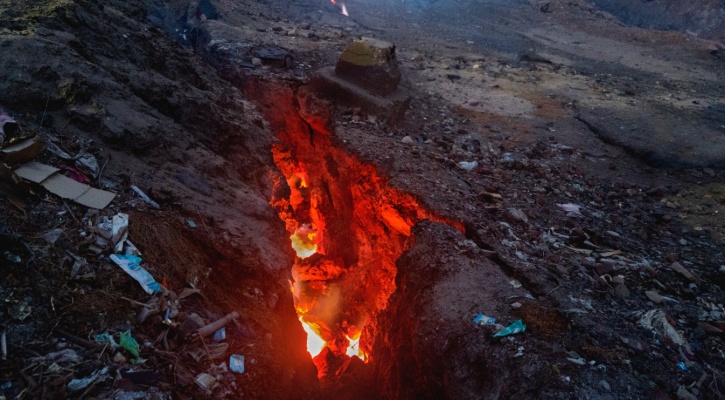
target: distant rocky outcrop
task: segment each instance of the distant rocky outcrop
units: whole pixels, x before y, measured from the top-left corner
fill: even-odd
[[[599,8],[616,16],[627,24],[650,29],[673,30],[687,32],[705,39],[725,41],[725,0],[691,0],[687,1],[675,0],[648,0],[642,1],[620,0],[590,0]]]

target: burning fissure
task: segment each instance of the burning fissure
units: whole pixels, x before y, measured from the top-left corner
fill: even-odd
[[[313,98],[309,93],[299,100],[292,89],[261,85],[249,88],[263,99],[260,107],[281,141],[272,146],[272,157],[279,171],[272,171],[275,185],[270,203],[285,223],[290,236],[290,244],[297,254],[292,270],[290,286],[297,314],[308,336],[308,350],[318,369],[318,376],[324,376],[337,363],[356,356],[368,363],[376,333],[374,323],[376,315],[386,307],[388,299],[395,289],[396,261],[405,249],[413,225],[423,218],[452,223],[422,206],[414,196],[391,187],[385,177],[380,176],[374,166],[364,162],[338,146],[324,116],[330,113],[318,104],[309,105]]]

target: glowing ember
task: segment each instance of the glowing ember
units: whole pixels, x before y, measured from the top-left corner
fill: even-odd
[[[320,337],[313,327],[315,325],[305,321],[301,315],[299,319],[301,322],[303,328],[307,334],[307,350],[313,358],[319,354],[326,346],[326,342]]]

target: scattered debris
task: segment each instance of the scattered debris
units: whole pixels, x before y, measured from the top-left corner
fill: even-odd
[[[69,199],[79,204],[90,208],[101,209],[105,208],[116,196],[114,193],[90,187],[89,185],[80,183],[59,173],[59,169],[54,167],[36,162],[29,162],[14,171],[18,176],[31,182],[39,184],[52,193],[64,199]]]
[[[478,162],[476,161],[466,162],[468,161],[462,161],[458,163],[458,166],[462,169],[468,171],[472,171],[478,166]]]
[[[526,324],[523,324],[522,320],[518,320],[498,332],[492,337],[497,338],[512,335],[519,333],[524,332],[526,328]]]
[[[203,389],[208,390],[212,389],[214,385],[216,382],[216,378],[206,373],[199,373],[196,378],[196,381],[199,386]]]
[[[230,356],[229,365],[230,368],[233,372],[241,374],[245,372],[244,365],[244,355],[233,354]]]
[[[207,337],[226,325],[233,320],[239,318],[239,313],[235,311],[218,320],[200,328],[196,332],[198,336],[202,338]]]
[[[160,208],[159,204],[151,199],[151,198],[139,188],[135,185],[132,185],[131,187],[133,191],[137,193],[144,201],[155,208]]]
[[[491,324],[495,324],[496,320],[495,318],[485,316],[484,314],[477,314],[479,315],[475,317],[473,321],[475,324],[482,325]]]
[[[72,392],[76,392],[86,388],[97,381],[102,381],[108,378],[108,373],[109,367],[105,367],[101,369],[96,371],[90,375],[84,378],[80,379],[74,379],[69,382],[67,386],[68,390]]]
[[[579,217],[583,216],[580,211],[581,207],[579,205],[575,204],[568,203],[566,204],[556,204],[567,213],[567,216]]]
[[[43,142],[36,136],[32,137],[10,145],[4,148],[0,152],[0,161],[12,167],[13,166],[29,162],[35,159],[43,149]],[[2,146],[2,140],[0,139],[0,146]],[[3,136],[0,133],[0,138]]]
[[[140,347],[139,343],[132,337],[130,331],[120,332],[120,346],[128,351],[135,357],[139,357],[139,353]]]
[[[662,337],[667,338],[675,344],[686,347],[688,347],[686,340],[681,335],[668,321],[666,316],[662,310],[653,309],[643,314],[638,323],[640,325],[652,331]]]
[[[146,293],[151,294],[161,291],[161,286],[154,280],[153,276],[140,266],[142,260],[140,257],[129,254],[112,254],[109,258],[133,278],[139,282]]]

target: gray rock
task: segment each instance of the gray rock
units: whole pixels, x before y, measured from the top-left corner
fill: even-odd
[[[401,74],[398,68],[395,52],[395,44],[371,38],[363,38],[354,41],[343,51],[335,68],[336,75],[357,85],[375,94],[383,96],[388,95],[395,91],[401,79]]]

